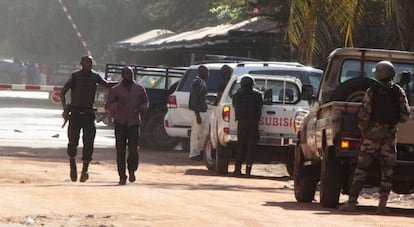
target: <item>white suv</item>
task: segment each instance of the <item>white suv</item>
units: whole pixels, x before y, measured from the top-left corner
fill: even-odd
[[[275,162],[286,163],[289,174],[293,174],[293,163],[294,147],[297,137],[292,129],[292,125],[295,114],[299,109],[308,109],[309,105],[308,100],[302,100],[302,83],[297,77],[291,76],[282,73],[278,75],[248,74],[255,79],[254,89],[260,91],[264,96],[264,101],[259,122],[259,131],[260,137],[257,143],[257,149],[255,161],[265,163]],[[235,112],[232,103],[232,97],[240,87],[240,80],[245,75],[232,77],[225,89],[222,97],[215,110],[210,116],[209,127],[210,132],[205,141],[204,156],[207,168],[211,170],[215,170],[219,174],[226,174],[228,170],[228,164],[231,159],[235,157],[235,153],[237,149],[237,121],[235,121]],[[311,68],[293,68],[298,72],[307,72],[322,73],[322,71]]]
[[[207,63],[203,64],[209,69],[209,76],[206,82],[208,89],[207,99],[216,96],[220,85],[223,81],[220,71],[221,67],[226,64],[233,69],[232,77],[234,77],[249,73],[256,74],[290,75],[300,79],[303,84],[310,84],[316,88],[318,87],[321,74],[321,70],[304,70],[308,68],[298,63],[282,62],[250,62],[228,63],[224,63]],[[188,149],[189,140],[191,131],[191,113],[188,107],[188,103],[191,84],[193,80],[197,75],[197,71],[200,64],[196,64],[189,67],[183,76],[175,91],[169,96],[167,103],[168,111],[164,118],[164,124],[167,134],[172,137],[179,137],[183,139],[183,148]],[[215,109],[215,106],[209,105],[208,113]]]

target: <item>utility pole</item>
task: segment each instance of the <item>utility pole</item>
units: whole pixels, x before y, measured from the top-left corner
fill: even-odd
[[[58,0],[65,14],[72,26],[77,35],[80,40],[81,43],[89,56],[92,56],[91,52],[88,47],[81,34],[73,20],[66,7],[63,2],[63,0]]]

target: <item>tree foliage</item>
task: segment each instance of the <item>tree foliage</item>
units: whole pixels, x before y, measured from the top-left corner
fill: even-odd
[[[267,0],[212,0],[214,9],[223,9],[219,6],[225,6],[226,11],[232,12],[255,12],[259,15],[271,16],[278,25],[285,26],[287,40],[291,45],[291,52],[296,54],[296,60],[310,64],[317,64],[322,61],[330,51],[337,47],[363,47],[397,49],[414,50],[414,42],[412,38],[414,34],[414,1],[410,0],[291,0],[272,1]],[[229,14],[230,18],[237,19],[245,14],[237,15]],[[224,13],[217,10],[213,13]],[[232,7],[238,10],[231,11]],[[255,11],[251,9],[259,9]]]
[[[209,10],[208,2],[187,0],[65,0],[64,3],[83,38],[97,61],[102,62],[107,61],[110,56],[112,43],[153,29],[161,28],[179,32],[199,27],[218,23],[216,17]],[[3,23],[0,24],[0,34],[2,38],[0,42],[1,54],[25,60],[32,59],[39,61],[53,61],[78,62],[81,55],[87,54],[77,35],[57,0],[1,0],[0,5],[0,18]]]
[[[227,22],[236,22],[259,15],[270,16],[278,27],[286,34],[285,46],[290,46],[289,52],[293,54],[292,60],[314,64],[321,61],[333,48],[343,46],[352,46],[414,50],[414,13],[414,1],[410,0],[257,0],[211,0],[205,1],[183,0],[63,0],[79,30],[95,58],[99,62],[110,61],[112,43],[156,28],[169,29],[175,32],[179,32]],[[0,37],[0,45],[1,55],[25,60],[78,62],[80,55],[87,53],[57,0],[0,0]]]

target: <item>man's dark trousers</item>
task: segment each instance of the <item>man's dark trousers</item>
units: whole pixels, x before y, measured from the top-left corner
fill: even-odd
[[[139,130],[139,125],[128,126],[117,123],[115,123],[116,151],[117,149],[117,163],[118,173],[120,178],[126,178],[125,169],[126,171],[126,148],[128,145],[128,155],[127,159],[128,171],[131,172],[136,171],[138,167],[138,163],[139,159],[138,152]]]
[[[77,147],[79,143],[80,132],[82,128],[83,151],[82,155],[82,160],[87,163],[91,161],[94,147],[94,141],[96,133],[95,118],[94,112],[91,108],[90,110],[76,111],[72,110],[70,117],[68,131],[68,136],[69,140],[67,152],[69,157],[74,158],[77,154]]]
[[[253,163],[256,150],[256,144],[259,137],[258,132],[258,121],[256,120],[252,120],[248,119],[250,120],[238,120],[238,140],[239,150],[238,154],[236,158],[236,163],[241,165],[245,159],[246,164],[251,166]]]

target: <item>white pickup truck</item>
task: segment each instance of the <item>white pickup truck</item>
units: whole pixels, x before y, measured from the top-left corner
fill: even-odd
[[[279,74],[275,69],[270,75],[264,74],[250,74],[255,80],[254,88],[260,91],[264,94],[264,103],[261,117],[259,123],[259,128],[260,138],[257,144],[257,148],[255,162],[266,163],[278,162],[286,164],[289,174],[293,176],[293,166],[294,148],[297,138],[292,129],[292,125],[295,114],[299,109],[308,109],[309,105],[308,101],[302,99],[302,82],[298,74],[310,76],[319,75],[318,80],[323,71],[309,67],[294,67],[281,65],[278,70]],[[239,75],[231,78],[224,91],[222,97],[210,117],[209,126],[203,126],[211,131],[205,141],[204,152],[204,158],[207,168],[211,170],[215,170],[217,174],[227,174],[229,161],[234,158],[237,147],[237,123],[232,103],[232,97],[240,86],[240,80],[243,75]]]

